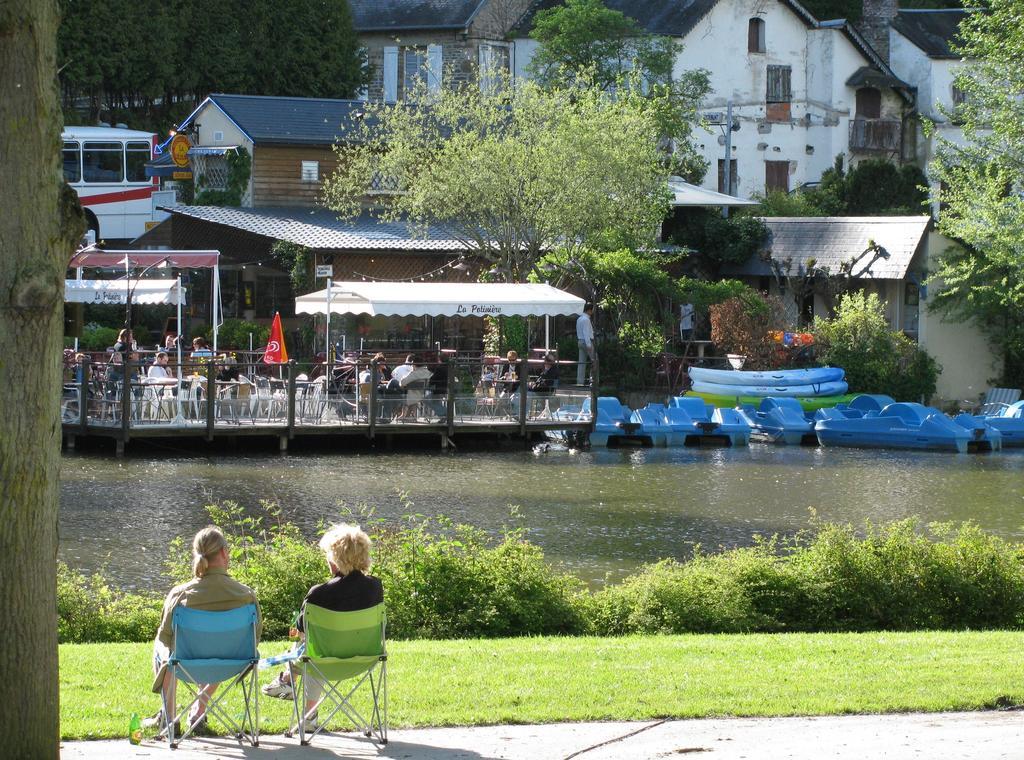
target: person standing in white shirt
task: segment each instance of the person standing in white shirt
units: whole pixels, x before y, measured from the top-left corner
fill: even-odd
[[[593,312],[593,305],[588,303],[576,323],[576,331],[579,350],[578,354],[577,385],[583,385],[587,377],[587,362],[589,359],[592,365],[596,364],[597,358],[594,342],[594,333],[591,319]]]

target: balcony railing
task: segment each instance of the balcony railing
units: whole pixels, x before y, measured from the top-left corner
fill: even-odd
[[[899,152],[901,139],[901,124],[900,120],[856,118],[850,121],[849,147],[851,151],[862,152]]]

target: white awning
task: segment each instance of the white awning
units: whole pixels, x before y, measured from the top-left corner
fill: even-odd
[[[447,283],[337,282],[332,285],[330,312],[338,314],[357,314],[403,316],[545,316],[581,314],[585,300],[545,284]],[[327,313],[327,293],[325,289],[296,298],[296,313],[323,314]]]
[[[133,304],[177,304],[177,279],[122,280],[65,280],[65,302],[75,303],[126,304],[129,290]],[[182,305],[187,302],[187,294],[183,287],[182,292]]]
[[[669,189],[674,196],[670,206],[711,206],[715,207],[728,206],[754,206],[759,205],[757,201],[732,196],[703,188],[684,181],[680,178],[674,176],[669,178]]]

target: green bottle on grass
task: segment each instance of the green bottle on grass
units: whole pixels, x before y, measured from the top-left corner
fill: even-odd
[[[142,738],[142,727],[140,718],[138,713],[133,712],[131,715],[129,725],[129,735],[128,737],[131,744],[137,745],[141,744]]]

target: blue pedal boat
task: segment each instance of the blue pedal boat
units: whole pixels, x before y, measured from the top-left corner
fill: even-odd
[[[833,419],[860,419],[870,416],[877,416],[888,406],[896,403],[891,397],[881,394],[860,394],[848,404],[818,410],[815,414],[815,421]],[[985,422],[965,413],[954,417],[952,421],[968,430],[971,436],[967,445],[967,451],[996,451],[1002,448],[1003,438],[998,430],[985,424]],[[941,414],[940,410],[930,407],[924,407],[934,414]]]
[[[737,410],[729,408],[716,408],[697,397],[673,397],[665,411],[665,420],[670,428],[667,446],[697,446],[705,444],[744,446],[748,444],[751,434],[750,425],[745,421]]]
[[[757,408],[749,404],[744,404],[737,408],[739,415],[751,428],[751,437],[755,440],[792,445],[816,445],[818,441],[814,431],[814,422],[807,419],[799,402],[795,399],[787,397],[766,397]]]
[[[912,402],[893,402],[876,409],[881,402],[892,400],[884,396],[854,398],[848,407],[817,410],[814,428],[818,441],[824,446],[872,447],[949,450],[966,453],[973,440],[975,449],[980,447],[972,432],[954,421],[937,409]]]
[[[999,432],[1002,437],[1002,446],[1007,447],[1024,446],[1024,400],[1005,406],[997,415],[976,415],[975,418],[984,420],[985,424]]]
[[[640,425],[639,432],[641,436],[649,437],[653,446],[667,446],[668,438],[673,430],[666,420],[666,408],[663,404],[649,403],[644,407],[633,411],[629,421]]]
[[[632,411],[626,407],[615,397],[598,397],[597,402],[597,413],[594,429],[590,436],[590,445],[600,447],[616,447],[622,445],[650,446],[655,444],[650,436],[641,431],[642,423],[631,420]],[[587,414],[590,410],[590,398],[583,401],[582,411]]]

